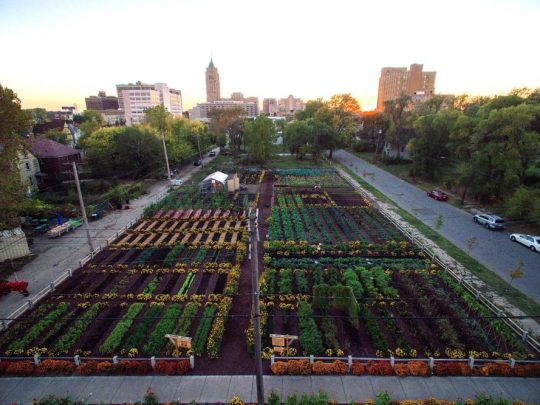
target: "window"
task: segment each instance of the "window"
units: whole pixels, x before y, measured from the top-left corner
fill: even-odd
[[[28,162],[25,162],[26,170],[29,171],[30,171],[30,166]]]
[[[28,176],[30,185],[34,186],[32,185],[34,185],[33,179],[30,175],[29,178]]]

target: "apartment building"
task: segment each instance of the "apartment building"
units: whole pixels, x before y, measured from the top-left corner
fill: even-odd
[[[423,64],[411,64],[409,70],[405,67],[385,67],[381,69],[381,75],[379,81],[377,107],[377,111],[384,111],[384,101],[396,99],[402,94],[408,95],[415,101],[424,101],[432,97],[435,92],[435,84],[436,72],[423,72]]]
[[[135,84],[124,84],[116,85],[118,96],[118,100],[119,108],[123,110],[126,125],[131,125],[141,123],[144,116],[144,111],[148,108],[163,105],[167,111],[176,117],[181,117],[183,112],[181,91],[170,88],[165,83],[145,84],[138,82]]]

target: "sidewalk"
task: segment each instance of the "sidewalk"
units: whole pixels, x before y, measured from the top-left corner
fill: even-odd
[[[31,251],[38,256],[20,270],[8,278],[13,281],[16,277],[20,280],[28,280],[30,296],[25,297],[15,292],[0,298],[0,318],[8,316],[34,296],[69,269],[74,270],[79,267],[79,260],[83,259],[90,251],[83,226],[57,239],[50,239],[44,236],[35,239]],[[157,181],[148,187],[147,194],[131,202],[129,210],[110,210],[101,220],[89,222],[90,233],[93,241],[94,248],[105,245],[107,239],[112,237],[115,233],[120,231],[134,219],[141,215],[144,209],[153,199],[167,188],[168,184],[167,180]],[[194,173],[198,172],[201,167],[185,166],[176,177],[186,180]],[[212,158],[205,158],[205,163],[209,162]]]
[[[49,395],[69,396],[73,399],[89,403],[117,404],[141,401],[150,387],[161,403],[175,401],[182,403],[226,403],[235,395],[240,397],[244,402],[257,402],[255,376],[143,376],[139,377],[99,376],[97,377],[56,377],[0,378],[0,404],[29,404],[33,398],[43,398]],[[437,398],[456,401],[472,398],[481,393],[497,398],[523,401],[527,403],[540,403],[540,385],[538,379],[529,378],[479,377],[432,377],[428,378],[412,377],[400,378],[396,377],[352,376],[264,376],[265,399],[273,391],[277,392],[283,401],[291,394],[315,394],[322,390],[328,393],[329,397],[341,404],[372,399],[380,392],[387,391],[393,400]]]

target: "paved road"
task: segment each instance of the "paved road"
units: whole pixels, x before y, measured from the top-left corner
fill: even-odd
[[[149,387],[161,403],[175,401],[186,404],[191,402],[211,404],[226,403],[235,395],[247,403],[257,402],[255,376],[141,376],[123,377],[119,376],[77,377],[0,378],[0,404],[30,404],[33,398],[43,398],[49,395],[60,397],[69,396],[73,399],[86,403],[125,404],[142,400]],[[321,390],[327,392],[330,398],[341,404],[374,399],[377,393],[387,391],[393,400],[418,400],[432,397],[451,401],[471,399],[482,392],[492,397],[536,403],[540,403],[540,385],[537,378],[481,377],[432,377],[428,378],[414,377],[338,376],[263,376],[265,399],[273,391],[279,394],[283,402],[289,395],[316,394]]]
[[[16,293],[0,296],[0,317],[7,317],[36,294],[69,269],[77,269],[79,261],[87,255],[90,251],[87,241],[85,230],[81,227],[76,230],[55,239],[50,239],[44,236],[35,238],[31,249],[32,253],[37,254],[36,258],[10,277],[11,281],[16,278],[29,281],[29,298]],[[93,241],[94,248],[105,245],[107,239],[112,237],[115,233],[119,232],[134,219],[141,215],[145,207],[167,188],[168,180],[153,181],[148,187],[148,193],[135,200],[131,201],[129,210],[115,210],[111,211],[98,221],[88,223]],[[194,173],[201,170],[201,166],[195,167],[190,165],[182,168],[175,177],[187,180]],[[214,158],[204,157],[204,164],[209,162]],[[219,153],[219,148],[214,150]]]
[[[508,231],[499,232],[487,230],[472,221],[472,215],[449,204],[437,201],[427,197],[424,191],[373,165],[345,151],[341,150],[334,153],[335,159],[354,171],[367,182],[375,187],[394,201],[394,202],[433,229],[438,217],[442,216],[443,224],[437,232],[466,252],[468,250],[466,240],[475,236],[477,241],[472,251],[471,256],[506,280],[510,282],[509,272],[516,267],[520,258],[524,263],[524,274],[522,278],[514,280],[513,285],[540,304],[540,253],[534,253],[523,246],[510,241]]]

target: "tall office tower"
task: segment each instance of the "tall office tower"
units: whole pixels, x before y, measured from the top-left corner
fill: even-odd
[[[381,75],[379,81],[377,107],[377,111],[383,111],[385,101],[396,99],[402,94],[406,94],[410,96],[414,102],[419,102],[424,101],[432,97],[435,91],[435,82],[436,72],[423,72],[423,64],[411,64],[409,70],[405,67],[400,67],[396,68],[390,67],[385,67],[381,69]]]
[[[218,100],[221,98],[220,93],[220,85],[219,74],[217,69],[214,65],[212,59],[211,60],[206,70],[206,84],[207,102],[213,102]]]

